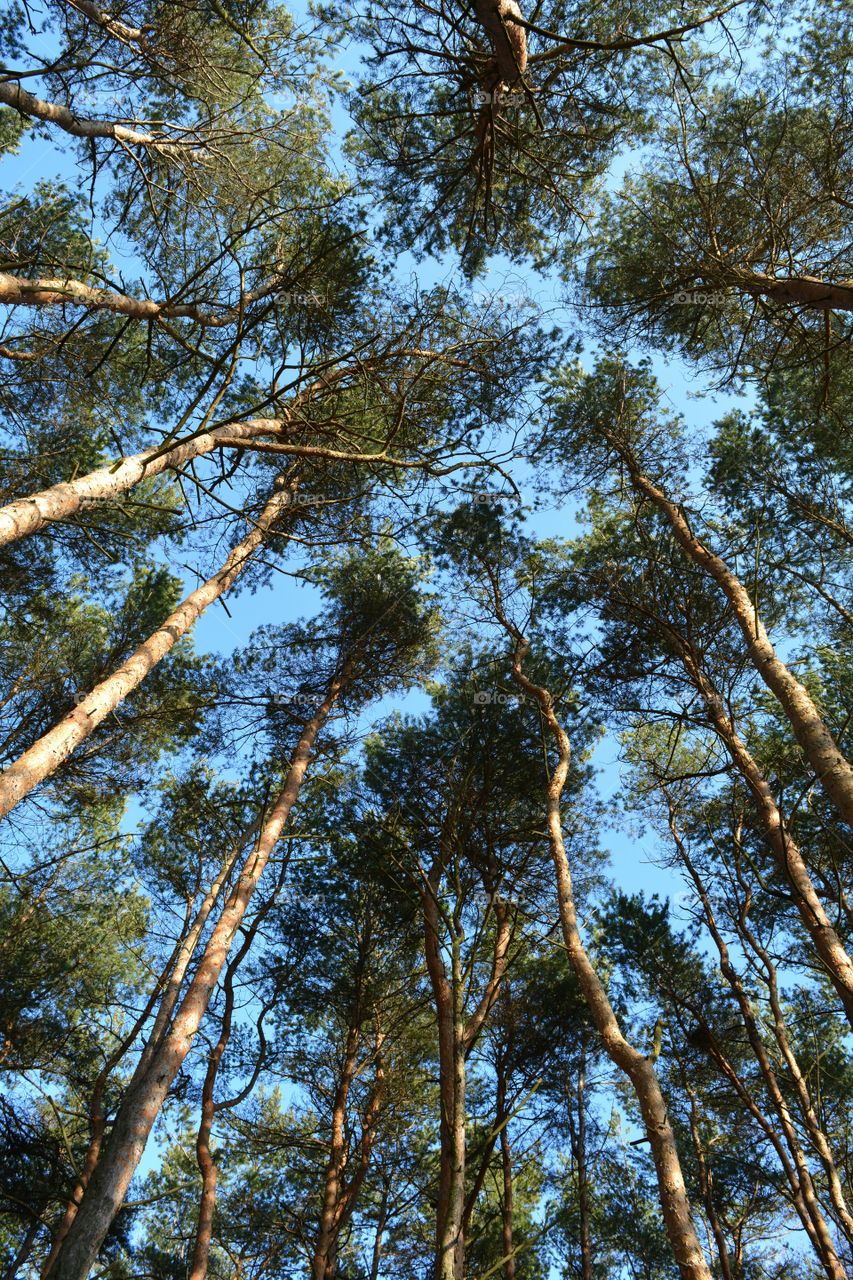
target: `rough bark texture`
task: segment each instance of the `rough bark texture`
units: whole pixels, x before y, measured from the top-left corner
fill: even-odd
[[[174,1080],[191,1047],[255,888],[287,821],[302,784],[317,737],[342,689],[341,679],[335,679],[319,709],[305,725],[283,787],[241,871],[240,879],[229,897],[205,947],[198,968],[168,1032],[143,1077],[130,1087],[119,1107],[110,1136],[52,1272],[50,1280],[86,1280],[112,1221],[122,1204],[152,1128]]]
[[[147,675],[191,628],[203,611],[229,588],[246,567],[251,557],[260,546],[274,521],[286,510],[291,500],[291,492],[284,490],[274,494],[254,524],[251,532],[233,549],[220,570],[188,596],[154,633],[110,676],[99,684],[61,721],[37,741],[0,775],[0,818],[8,813],[35,787],[48,778]]]
[[[511,85],[526,71],[528,57],[526,29],[513,20],[522,16],[517,0],[474,0],[474,10],[479,21],[488,35],[494,51],[496,66],[502,82]]]

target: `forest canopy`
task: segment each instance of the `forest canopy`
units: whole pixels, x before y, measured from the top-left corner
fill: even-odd
[[[406,0],[115,0],[6,0],[0,17],[0,820],[0,1280],[853,1280],[853,301],[853,7],[846,1]]]

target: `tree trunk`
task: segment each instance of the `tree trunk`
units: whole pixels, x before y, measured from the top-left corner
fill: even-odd
[[[757,603],[752,601],[747,590],[721,557],[710,551],[693,532],[680,507],[674,503],[640,470],[632,452],[611,435],[610,439],[628,467],[635,488],[649,499],[666,517],[678,542],[692,561],[715,581],[728,600],[745,641],[750,659],[763,681],[779,701],[791,725],[795,736],[821,783],[848,825],[853,827],[853,768],[841,752],[808,691],[777,655],[759,615]]]
[[[100,683],[61,721],[45,734],[0,775],[0,817],[9,813],[29,792],[52,774],[94,730],[143,680],[189,630],[206,608],[226,591],[245,569],[277,518],[288,508],[291,498],[289,489],[273,493],[251,531],[231,552],[220,570],[188,596],[154,633],[145,640],[117,671]]]
[[[508,1132],[509,1117],[506,1113],[506,1081],[502,1062],[498,1067],[498,1085],[496,1115],[496,1122],[500,1127],[500,1140],[502,1183],[501,1205],[502,1249],[504,1280],[516,1280],[517,1269],[513,1239],[513,1177],[511,1148]]]
[[[707,1164],[699,1127],[698,1109],[695,1090],[685,1081],[685,1089],[690,1100],[690,1130],[696,1158],[701,1192],[716,1244],[722,1280],[735,1280],[732,1268],[726,1237],[714,1201],[711,1177]]]
[[[504,614],[496,590],[496,611],[498,619],[514,640],[513,675],[519,686],[537,702],[558,748],[558,759],[547,788],[547,830],[556,875],[559,914],[568,957],[609,1057],[630,1079],[639,1103],[656,1170],[660,1201],[667,1232],[683,1280],[714,1280],[695,1228],[675,1140],[664,1100],[652,1062],[634,1048],[623,1035],[609,998],[584,946],[578,928],[572,881],[561,825],[561,799],[569,772],[570,742],[556,716],[549,691],[532,683],[524,674],[521,666],[530,646]]]
[[[151,1130],[173,1082],[190,1049],[228,955],[229,950],[265,866],[285,826],[304,778],[316,739],[341,692],[342,680],[336,677],[316,714],[305,725],[283,787],[242,869],[241,874],[206,945],[197,970],[170,1028],[143,1077],[130,1087],[121,1103],[107,1144],[51,1273],[51,1280],[86,1280],[110,1225],[123,1202]]]
[[[816,891],[801,851],[787,830],[771,789],[747,747],[737,732],[719,694],[700,666],[686,642],[680,642],[682,661],[689,677],[704,703],[713,727],[753,796],[768,840],[805,926],[840,998],[849,1022],[853,1028],[853,963],[830,920]]]
[[[342,1070],[333,1104],[330,1152],[324,1184],[321,1212],[312,1263],[312,1280],[329,1280],[332,1275],[338,1234],[336,1228],[343,1191],[343,1178],[346,1161],[345,1125],[347,1102],[355,1073],[360,1034],[356,1015],[348,1031]]]
[[[287,420],[269,419],[256,419],[241,423],[230,424],[209,432],[203,432],[171,448],[154,447],[68,482],[63,482],[0,508],[0,546],[7,545],[32,534],[49,522],[66,520],[90,503],[113,499],[130,490],[143,480],[173,469],[214,450],[262,435],[279,433]]]
[[[589,1183],[588,1179],[586,1133],[586,1044],[582,1043],[578,1074],[577,1095],[578,1117],[577,1144],[579,1224],[580,1229],[581,1269],[582,1280],[592,1280],[592,1260],[590,1230]]]

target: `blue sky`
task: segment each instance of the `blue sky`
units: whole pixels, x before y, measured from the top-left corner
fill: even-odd
[[[246,591],[227,599],[228,611],[219,602],[206,611],[194,630],[197,649],[226,655],[244,643],[255,627],[269,622],[283,623],[316,611],[321,602],[317,591],[291,577],[280,576],[274,588],[253,595]],[[573,333],[583,330],[583,318],[563,303],[564,289],[559,279],[536,274],[498,257],[490,262],[485,277],[474,285],[474,302],[492,295],[515,297],[524,293],[540,306],[550,321]],[[654,370],[673,408],[679,410],[693,429],[707,428],[717,417],[744,398],[729,394],[711,394],[706,383],[678,360],[653,353]],[[612,873],[624,890],[678,894],[682,885],[652,863],[658,843],[652,833],[644,838],[613,829],[604,834],[612,853]],[[70,157],[53,146],[52,135],[41,128],[24,140],[20,155],[2,158],[6,188],[30,188],[41,179],[63,179],[72,187],[79,173]],[[529,520],[530,533],[540,536],[572,537],[578,532],[575,500],[536,511]],[[414,280],[422,287],[455,280],[458,271],[452,259],[417,263],[406,253],[396,261],[396,273],[402,282]],[[595,756],[601,790],[607,797],[619,788],[618,742],[609,734],[601,742]],[[416,691],[399,700],[387,699],[375,712],[385,714],[397,707],[417,713],[429,704],[424,694]],[[109,249],[126,274],[144,276],[143,264],[131,258],[122,260],[120,238],[112,237]],[[345,73],[353,75],[357,69],[357,50],[353,47],[340,51],[340,64]],[[342,136],[350,124],[344,106],[338,101],[333,108],[334,129]],[[607,183],[614,186],[637,156],[620,156]],[[596,352],[586,347],[582,359],[590,364]],[[189,589],[197,585],[198,578],[185,574]],[[132,823],[140,810],[133,804],[128,817]]]

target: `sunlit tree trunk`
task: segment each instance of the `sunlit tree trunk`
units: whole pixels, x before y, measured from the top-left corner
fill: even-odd
[[[25,498],[15,500],[0,509],[0,546],[10,544],[35,532],[48,523],[68,519],[90,504],[117,498],[146,479],[180,467],[218,448],[237,445],[240,441],[253,439],[261,435],[279,433],[286,420],[256,419],[242,423],[229,424],[212,431],[205,431],[171,448],[155,447],[123,459],[114,465],[104,467],[71,481],[60,483]]]
[[[251,532],[233,549],[220,569],[186,598],[155,632],[150,635],[114,673],[101,682],[62,720],[37,741],[0,775],[0,818],[8,813],[32,790],[51,775],[95,729],[145,678],[191,628],[208,606],[225,593],[244,570],[278,518],[288,509],[292,494],[287,488],[274,493],[253,525]]]
[[[610,438],[626,465],[636,490],[650,500],[667,519],[679,544],[694,563],[717,584],[729,601],[753,665],[769,689],[773,692],[786,714],[796,738],[813,768],[817,777],[849,826],[853,827],[853,768],[841,752],[808,691],[776,653],[760,616],[757,601],[753,601],[740,580],[721,557],[712,552],[693,532],[681,508],[673,502],[641,470],[631,450],[614,434]]]
[[[284,786],[265,821],[205,947],[197,969],[171,1025],[143,1076],[130,1087],[120,1105],[110,1135],[52,1270],[50,1280],[86,1280],[106,1234],[125,1197],[128,1186],[142,1156],[149,1135],[174,1080],[192,1046],[195,1036],[227,959],[230,947],[270,856],[281,835],[300,790],[316,740],[343,688],[342,679],[336,676],[318,710],[305,725],[290,766]]]
[[[547,832],[556,874],[558,906],[564,942],[571,965],[609,1057],[630,1079],[639,1103],[656,1170],[661,1207],[670,1243],[683,1280],[714,1280],[694,1225],[677,1146],[653,1063],[630,1044],[624,1036],[605,989],[584,946],[578,926],[571,873],[562,832],[561,802],[569,771],[570,742],[557,717],[550,691],[533,683],[523,672],[523,663],[530,646],[503,611],[497,582],[493,579],[496,615],[513,641],[512,667],[514,680],[537,703],[558,749],[558,759],[547,786]]]

